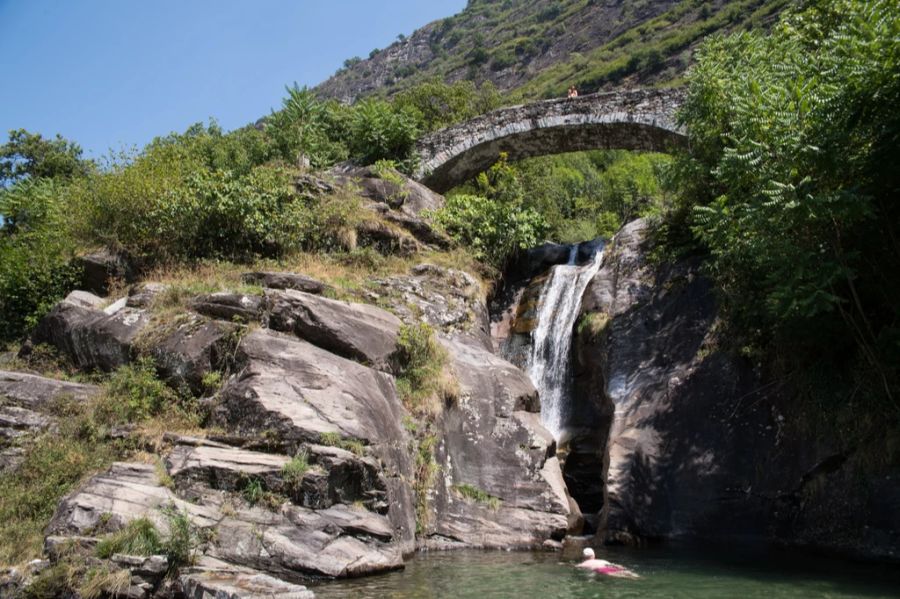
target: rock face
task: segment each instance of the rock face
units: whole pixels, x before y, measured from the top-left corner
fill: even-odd
[[[452,245],[450,238],[433,228],[426,214],[441,208],[445,201],[443,197],[417,182],[392,169],[386,172],[379,172],[373,167],[359,167],[339,172],[336,177],[342,185],[356,189],[360,196],[369,200],[367,208],[379,216],[382,222],[364,222],[357,231],[361,241],[370,245],[398,248],[403,253],[412,253],[422,246],[430,246],[445,249]]]
[[[283,291],[267,291],[266,296],[269,308],[268,322],[271,329],[292,333],[301,338],[339,355],[371,365],[379,370],[389,370],[389,357],[395,352],[397,334],[402,323],[396,316],[377,307],[364,304],[354,304],[320,297],[298,291],[287,290]]]
[[[426,263],[371,287],[384,293],[375,298],[400,316],[375,306],[338,301],[293,289],[266,288],[262,295],[220,293],[194,298],[188,311],[163,323],[123,301],[113,315],[63,302],[40,325],[41,334],[86,367],[101,364],[81,342],[108,328],[107,320],[126,314],[140,315],[140,352],[152,356],[162,377],[172,386],[189,388],[199,395],[208,372],[223,372],[229,376],[215,395],[203,399],[209,413],[210,439],[167,434],[160,466],[122,462],[88,481],[62,502],[47,530],[48,555],[72,541],[85,548],[139,516],[151,519],[164,535],[170,529],[172,510],[186,514],[201,540],[196,567],[181,571],[180,585],[187,596],[309,596],[300,583],[313,578],[362,576],[400,568],[416,547],[443,548],[471,547],[536,548],[579,527],[579,517],[566,492],[552,439],[539,423],[539,398],[524,373],[492,353],[481,283],[467,274]],[[401,323],[431,322],[448,356],[448,372],[455,377],[458,394],[429,416],[411,414],[397,393],[393,359]],[[298,280],[281,273],[263,273],[252,280],[287,287]],[[122,340],[119,361],[133,358],[134,335]],[[133,305],[153,306],[151,294]],[[133,577],[142,564],[127,562]]]
[[[54,424],[54,418],[50,413],[55,403],[61,400],[85,401],[101,392],[96,386],[51,379],[31,374],[18,372],[0,371],[0,473],[14,470],[21,463],[23,447],[31,438]]]
[[[896,508],[900,492],[896,472],[867,473],[849,448],[790,427],[792,403],[775,392],[779,387],[758,376],[749,362],[718,349],[713,342],[716,307],[710,283],[701,275],[698,262],[689,260],[671,265],[653,265],[647,260],[646,222],[636,220],[616,236],[602,268],[584,294],[581,316],[592,322],[578,338],[578,366],[575,400],[595,435],[585,434],[566,462],[565,472],[570,488],[581,486],[584,493],[605,495],[600,527],[608,543],[670,538],[758,538],[819,547],[867,557],[896,558],[900,544],[900,513]]]
[[[329,286],[322,282],[302,274],[286,272],[250,272],[242,275],[243,282],[250,284],[254,284],[271,289],[291,289],[317,295],[321,295],[329,289]]]
[[[150,318],[145,311],[126,307],[112,313],[82,306],[64,300],[56,306],[39,324],[31,339],[36,343],[48,343],[69,356],[77,367],[88,370],[96,369],[104,371],[111,371],[129,362],[132,357],[133,344]]]
[[[431,493],[432,525],[427,527],[426,546],[434,548],[469,546],[496,548],[535,548],[548,538],[559,540],[566,534],[572,509],[560,475],[552,436],[540,425],[538,394],[524,373],[495,355],[471,338],[459,337],[444,342],[460,386],[459,398],[445,410],[439,424],[440,434],[435,457],[440,474]],[[466,494],[467,489],[480,491],[484,496],[473,498]]]
[[[109,292],[109,284],[111,280],[120,280],[128,283],[133,282],[136,275],[136,269],[126,256],[111,251],[106,248],[81,257],[76,261],[82,270],[82,286],[84,290],[104,296]]]

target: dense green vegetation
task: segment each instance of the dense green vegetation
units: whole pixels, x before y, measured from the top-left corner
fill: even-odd
[[[689,76],[689,96],[680,116],[691,132],[691,153],[680,158],[675,169],[680,201],[669,217],[670,241],[687,228],[708,254],[708,269],[720,291],[733,335],[740,339],[746,353],[775,368],[796,391],[815,399],[825,414],[843,414],[842,429],[850,437],[896,419],[900,405],[900,277],[900,210],[897,205],[900,128],[900,5],[894,0],[809,0],[783,18],[771,34],[744,33],[707,40],[700,49],[697,66]]]

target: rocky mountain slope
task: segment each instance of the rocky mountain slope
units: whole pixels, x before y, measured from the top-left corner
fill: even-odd
[[[316,89],[321,96],[349,101],[365,95],[390,95],[427,80],[491,82],[501,90],[528,99],[559,96],[573,83],[585,93],[624,86],[662,84],[677,80],[690,62],[691,50],[702,37],[719,31],[768,26],[776,13],[788,3],[783,0],[633,0],[471,0],[460,14],[430,24],[365,58],[350,58],[342,69]]]

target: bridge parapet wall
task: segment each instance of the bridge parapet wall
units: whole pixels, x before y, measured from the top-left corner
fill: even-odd
[[[551,100],[501,109],[426,136],[416,145],[421,160],[416,178],[436,191],[443,192],[467,180],[492,165],[502,151],[513,160],[542,155],[593,149],[621,149],[665,151],[683,142],[684,134],[675,123],[675,112],[683,101],[684,91],[679,89],[644,89],[587,95],[576,98]]]

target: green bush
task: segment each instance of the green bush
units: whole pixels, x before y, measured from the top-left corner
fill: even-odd
[[[110,422],[137,422],[179,407],[179,399],[176,393],[157,378],[156,370],[152,360],[148,358],[144,358],[134,363],[123,366],[114,372],[106,383],[104,396],[98,408],[100,419]]]
[[[479,196],[471,195],[453,195],[447,198],[445,206],[434,214],[435,220],[449,235],[472,251],[477,258],[498,269],[502,268],[510,256],[517,251],[537,245],[543,238],[546,227],[545,221],[540,214],[532,209],[524,208]]]
[[[419,132],[416,114],[409,108],[402,106],[396,107],[386,101],[366,99],[356,104],[352,107],[347,134],[347,144],[354,159],[365,164],[372,164],[380,160],[394,160],[405,172],[410,172],[415,165],[414,148]]]
[[[80,273],[72,264],[76,245],[69,232],[67,222],[71,214],[63,196],[63,186],[50,179],[28,179],[0,191],[0,213],[6,220],[0,231],[0,340],[7,341],[18,338],[34,325],[53,305],[75,287]]]
[[[396,95],[394,105],[401,110],[410,110],[416,117],[421,129],[426,132],[440,129],[485,113],[500,107],[502,103],[501,97],[495,86],[490,82],[485,82],[479,87],[470,81],[459,81],[449,85],[437,79],[417,85]]]
[[[305,88],[300,88],[296,85],[286,88],[288,95],[284,98],[281,111],[273,112],[265,121],[265,130],[274,145],[279,156],[294,165],[301,154],[305,155],[314,167],[325,167],[347,158],[347,150],[342,141],[346,127],[347,109],[336,102],[323,102],[316,99],[312,91]]]

